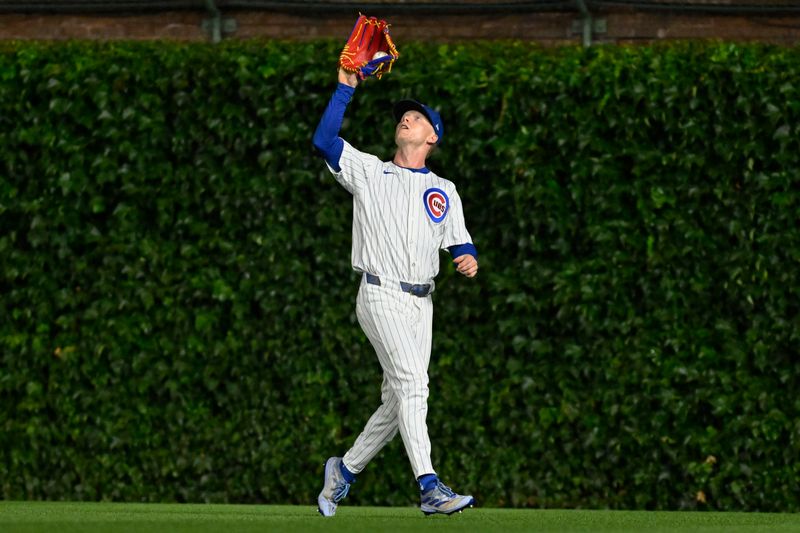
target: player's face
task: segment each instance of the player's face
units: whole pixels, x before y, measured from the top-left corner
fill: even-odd
[[[433,127],[426,117],[420,112],[411,110],[405,113],[396,127],[395,138],[398,145],[410,143],[417,144],[435,143],[436,137]]]

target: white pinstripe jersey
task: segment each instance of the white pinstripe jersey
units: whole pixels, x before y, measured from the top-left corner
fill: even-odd
[[[354,203],[352,245],[352,265],[354,270],[412,283],[429,283],[439,272],[439,249],[473,242],[466,228],[461,201],[454,184],[431,172],[425,173],[415,172],[357,150],[345,141],[339,164],[342,171],[336,172],[328,166],[339,183],[352,194]]]

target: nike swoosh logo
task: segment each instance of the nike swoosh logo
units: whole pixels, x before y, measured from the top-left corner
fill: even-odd
[[[394,174],[396,173],[392,171],[388,171],[384,170],[383,173],[386,174]]]

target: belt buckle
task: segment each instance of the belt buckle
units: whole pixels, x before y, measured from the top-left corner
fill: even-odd
[[[429,289],[430,289],[429,285],[425,284],[419,285],[421,284],[416,284],[410,286],[409,292],[413,295],[417,297],[426,297],[429,293]]]

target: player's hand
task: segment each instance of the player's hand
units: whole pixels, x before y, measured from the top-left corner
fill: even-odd
[[[358,84],[359,80],[357,74],[349,72],[341,68],[340,68],[338,72],[338,81],[351,87],[355,88]]]
[[[468,254],[464,254],[454,259],[453,261],[456,266],[457,271],[469,278],[474,278],[478,271],[478,263],[474,256]]]

